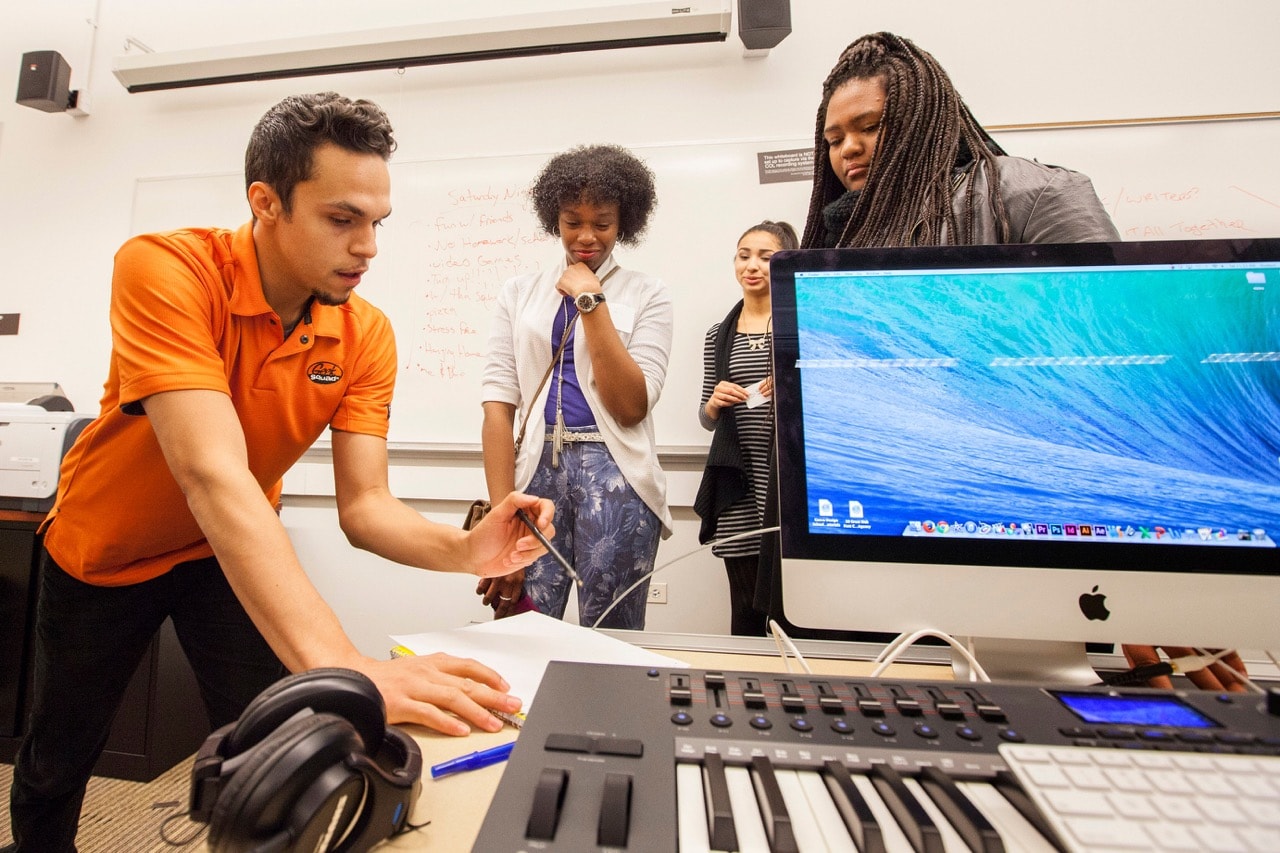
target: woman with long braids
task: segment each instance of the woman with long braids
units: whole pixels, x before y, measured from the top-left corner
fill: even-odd
[[[906,38],[885,31],[858,37],[841,54],[824,82],[816,120],[812,194],[801,244],[802,248],[885,247],[974,244],[1115,241],[1120,237],[1088,179],[1078,172],[1008,155],[978,123],[935,58]],[[765,536],[761,543],[760,575],[756,586],[756,607],[776,616],[782,612],[776,536]],[[891,637],[860,632],[807,632],[779,620],[789,632],[880,642]],[[771,472],[764,524],[777,524],[776,470]]]
[[[1016,243],[1065,243],[1120,240],[1086,175],[1008,155],[975,120],[936,59],[903,37],[883,32],[860,37],[844,50],[825,82],[816,123],[813,191],[802,242],[804,248]],[[1190,675],[1197,687],[1208,690],[1244,690],[1240,677],[1229,668],[1219,664]],[[1122,649],[1132,667],[1158,662],[1154,646],[1125,644]],[[1234,651],[1224,661],[1240,673],[1245,667]],[[1191,653],[1190,649],[1166,648],[1169,658]],[[1152,679],[1152,686],[1170,688],[1168,677]]]
[[[975,120],[937,59],[905,38],[883,31],[861,37],[844,50],[825,81],[816,122],[813,192],[802,241],[803,248],[1111,241],[1120,238],[1086,175],[1008,155]]]
[[[531,188],[531,201],[542,229],[562,243],[555,263],[506,282],[497,301],[484,377],[482,442],[486,480],[491,496],[505,495],[503,484],[520,482],[556,503],[556,549],[568,559],[581,579],[577,593],[579,622],[609,628],[644,629],[647,588],[642,584],[613,607],[614,599],[653,569],[659,539],[669,535],[672,526],[664,474],[658,464],[652,412],[664,385],[673,337],[673,301],[665,284],[658,278],[618,265],[614,244],[637,245],[657,203],[653,174],[641,160],[619,145],[589,145],[556,154],[545,165]],[[551,555],[496,582],[482,579],[476,591],[500,618],[518,612],[529,598],[539,612],[562,619],[573,580]]]

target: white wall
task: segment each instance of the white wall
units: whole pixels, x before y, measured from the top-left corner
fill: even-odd
[[[364,4],[311,0],[222,0],[213,6],[188,0],[50,0],[0,5],[0,92],[15,92],[21,53],[54,48],[68,58],[91,115],[77,118],[0,103],[0,313],[21,312],[21,334],[0,338],[0,380],[60,380],[80,410],[95,409],[110,347],[106,311],[112,254],[130,233],[136,180],[238,171],[249,130],[264,110],[287,93],[331,88],[381,102],[395,123],[403,160],[554,151],[584,142],[615,141],[627,145],[667,145],[693,141],[809,137],[823,77],[841,48],[861,33],[887,28],[916,39],[947,67],[979,118],[989,125],[1247,112],[1274,109],[1274,84],[1280,77],[1277,18],[1272,0],[1222,3],[1086,0],[1033,3],[937,0],[792,0],[793,34],[765,58],[745,59],[739,42],[529,58],[131,95],[111,77],[110,62],[130,38],[167,50],[484,14],[599,5],[579,0],[525,0],[464,4],[393,0]],[[324,462],[310,461],[290,478],[285,517],[306,565],[364,651],[381,654],[387,631],[427,630],[482,617],[465,579],[412,572],[351,550],[341,539],[324,483]],[[651,628],[714,632],[728,629],[726,590],[720,563],[704,553],[666,574],[672,604],[649,608]],[[394,482],[419,509],[452,524],[461,516],[461,498],[481,490],[477,466],[465,461],[434,467],[402,459]],[[725,257],[721,281],[680,281],[679,270],[660,271],[674,287],[722,287],[726,307],[737,297],[729,260],[732,242],[747,223],[706,199],[706,251]],[[696,465],[672,474],[679,530],[659,552],[659,564],[696,544],[696,520],[687,507],[697,481]],[[699,340],[706,323],[694,321],[680,332]],[[1223,158],[1222,150],[1196,150],[1189,158]],[[1280,185],[1272,170],[1260,178],[1272,190]],[[175,209],[173,225],[238,223],[190,223]]]

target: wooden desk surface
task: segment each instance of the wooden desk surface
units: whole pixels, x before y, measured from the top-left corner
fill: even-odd
[[[515,740],[517,732],[509,727],[498,733],[478,732],[464,738],[447,737],[416,726],[405,726],[422,748],[424,768],[422,792],[409,821],[415,824],[431,821],[427,827],[387,841],[378,850],[460,851],[472,849],[506,764],[495,765],[479,770],[431,779],[429,767],[453,757]],[[685,661],[695,668],[786,672],[783,662],[775,656],[663,650],[663,654]],[[809,665],[815,674],[858,676],[869,675],[873,666],[870,662],[807,658]],[[896,664],[886,672],[886,676],[950,681],[951,673],[947,667],[918,664]]]

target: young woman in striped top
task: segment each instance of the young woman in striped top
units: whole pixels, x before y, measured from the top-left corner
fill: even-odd
[[[786,222],[765,221],[748,229],[738,241],[733,267],[743,296],[725,318],[707,331],[704,347],[704,378],[699,419],[704,428],[714,432],[707,465],[694,506],[702,520],[699,539],[703,544],[761,527],[773,434],[771,355],[771,314],[769,260],[776,251],[797,249],[799,242],[794,228]],[[753,607],[761,537],[753,535],[712,547],[712,552],[725,561],[730,586],[732,634],[764,636],[766,615]]]

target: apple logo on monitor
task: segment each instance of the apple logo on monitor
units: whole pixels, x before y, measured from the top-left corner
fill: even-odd
[[[1105,604],[1107,595],[1098,593],[1099,586],[1095,585],[1090,593],[1081,594],[1079,598],[1079,606],[1082,613],[1090,620],[1106,621],[1111,615]]]

